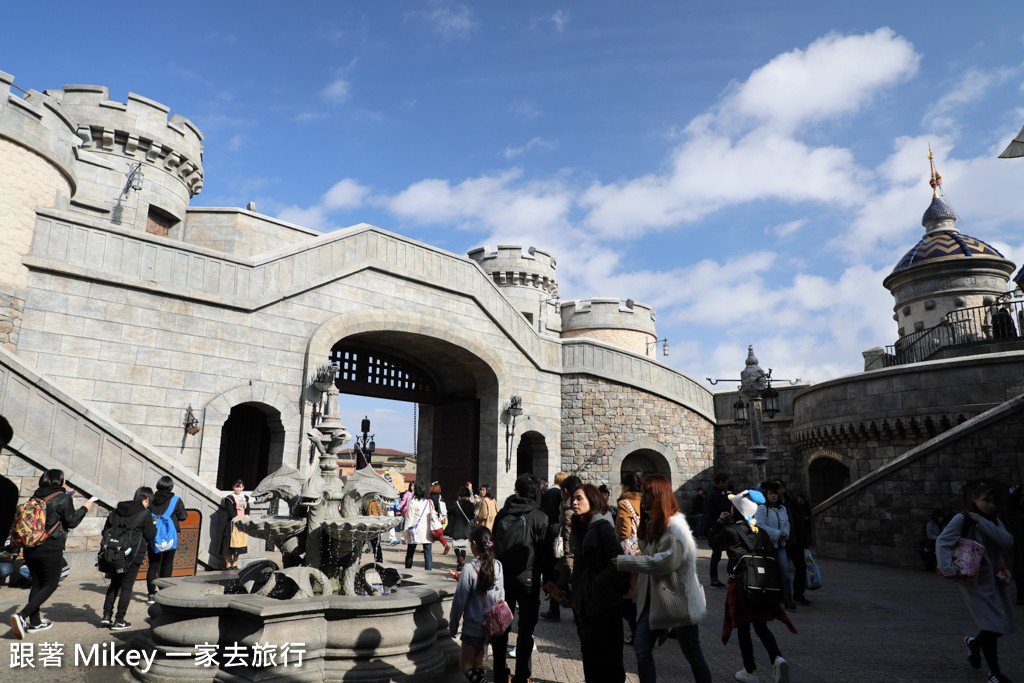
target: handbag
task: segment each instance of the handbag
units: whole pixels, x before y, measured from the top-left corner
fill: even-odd
[[[804,549],[804,559],[806,575],[806,590],[816,590],[821,588],[823,584],[821,573],[817,563],[808,549]]]
[[[954,581],[968,585],[975,585],[985,550],[983,545],[972,538],[975,522],[965,514],[963,518],[960,537],[951,550],[951,563],[957,574],[948,578]]]
[[[639,556],[643,554],[639,546],[637,531],[640,519],[638,515],[628,500],[623,500],[632,517],[633,523],[633,533],[629,536],[620,542],[623,550],[624,554],[632,556]]]
[[[428,529],[433,540],[444,543],[444,526],[441,519],[434,510],[431,502],[430,504],[430,512],[428,516]]]

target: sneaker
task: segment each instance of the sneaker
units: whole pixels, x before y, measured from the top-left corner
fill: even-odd
[[[735,673],[735,679],[738,681],[752,683],[758,683],[759,680],[756,674],[747,672],[744,668],[740,670]]]
[[[106,626],[108,627],[112,625],[112,617],[109,615],[104,615],[99,623],[100,626]]]
[[[782,656],[777,656],[773,665],[773,674],[775,683],[788,683],[790,679],[789,678],[788,663]]]
[[[514,647],[509,648],[507,652],[507,658],[510,659],[515,659],[516,655],[516,647],[512,646]]]
[[[981,656],[980,649],[976,646],[974,637],[965,636],[963,640],[968,653],[968,661],[972,668],[976,669],[980,669],[981,665]]]
[[[991,674],[990,672],[990,676],[987,683],[1012,683],[1008,677],[1001,673]]]
[[[21,640],[25,637],[27,626],[24,619],[21,615],[16,613],[17,614],[12,615],[10,619],[12,630],[16,639]]]
[[[444,555],[448,554],[451,549],[451,545],[445,545],[443,550],[442,555]]]
[[[29,633],[33,633],[43,631],[50,629],[53,625],[53,623],[49,621],[44,619],[38,624],[29,624],[25,630]]]
[[[114,631],[121,631],[130,629],[132,626],[132,624],[122,619],[117,621],[112,625],[111,630]]]
[[[149,594],[147,600],[147,604],[155,604],[155,594]]]

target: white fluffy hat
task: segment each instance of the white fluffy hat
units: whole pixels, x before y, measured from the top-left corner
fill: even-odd
[[[752,524],[758,506],[765,503],[765,497],[760,491],[752,490],[745,490],[736,494],[732,494],[728,497],[733,506],[737,509],[747,522]]]

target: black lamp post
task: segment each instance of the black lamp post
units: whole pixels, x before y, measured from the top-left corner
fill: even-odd
[[[362,469],[371,465],[371,461],[375,448],[374,435],[369,433],[371,427],[371,423],[367,416],[361,421],[361,436],[356,436],[354,440],[354,450],[356,457],[356,470]]]
[[[507,415],[507,420],[505,424],[506,430],[506,472],[510,472],[512,458],[511,451],[511,447],[515,431],[515,427],[516,419],[523,414],[522,401],[522,396],[513,396],[505,407],[505,411]]]

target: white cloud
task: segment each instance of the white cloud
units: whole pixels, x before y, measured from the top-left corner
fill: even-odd
[[[570,11],[559,9],[553,13],[550,19],[554,26],[557,32],[563,32],[570,19]]]
[[[348,210],[358,208],[368,201],[370,188],[361,185],[354,179],[346,178],[334,184],[321,198],[317,204],[305,208],[293,205],[281,208],[276,215],[279,219],[321,231],[328,231],[334,227],[329,220],[329,214],[333,211],[344,209]]]
[[[787,132],[795,130],[798,126],[857,111],[870,102],[881,89],[893,86],[915,75],[919,66],[920,56],[909,42],[888,28],[881,28],[870,34],[845,36],[833,33],[816,40],[804,50],[797,49],[778,56],[764,66],[757,69],[725,99],[722,108],[727,115],[758,122],[774,129]]]
[[[227,149],[230,151],[236,151],[241,150],[244,145],[246,141],[246,137],[240,133],[236,135],[232,136],[228,142]]]
[[[504,154],[505,159],[511,159],[533,150],[551,150],[557,148],[557,142],[541,137],[534,137],[525,144],[519,147],[506,147]]]
[[[795,234],[802,228],[808,224],[809,220],[806,218],[802,218],[771,226],[765,230],[767,233],[772,234],[781,239],[789,237]]]
[[[922,123],[924,127],[939,131],[956,127],[956,114],[962,110],[978,103],[986,92],[992,88],[1002,84],[1020,73],[1020,69],[1004,67],[988,70],[972,68],[964,72],[956,84],[949,88],[947,93],[935,103],[928,107]]]
[[[526,100],[517,100],[510,102],[507,106],[507,111],[512,114],[524,120],[532,120],[541,116],[542,112],[533,102]]]
[[[334,80],[321,91],[321,95],[328,100],[335,103],[341,103],[347,100],[350,96],[351,86],[347,80],[339,77]]]
[[[323,196],[321,204],[327,210],[339,209],[348,209],[357,208],[363,204],[369,192],[369,188],[350,178],[346,178],[336,183]]]
[[[436,0],[430,3],[432,7],[425,10],[407,13],[407,16],[415,16],[425,21],[431,30],[448,40],[468,39],[478,27],[478,23],[474,18],[473,10],[464,4],[455,2],[447,2],[443,0]]]

